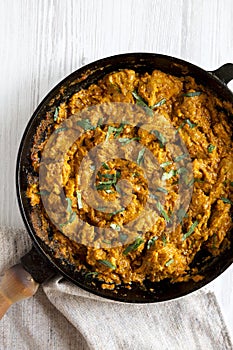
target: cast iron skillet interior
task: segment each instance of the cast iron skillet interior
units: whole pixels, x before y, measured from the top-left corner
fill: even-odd
[[[159,302],[169,300],[186,295],[196,290],[210,282],[222,273],[233,261],[233,249],[230,249],[220,256],[211,259],[206,262],[207,252],[203,251],[197,257],[193,263],[193,266],[198,266],[200,273],[206,277],[201,281],[197,282],[192,281],[172,284],[167,280],[157,283],[145,281],[145,288],[142,288],[136,284],[132,284],[132,289],[125,288],[123,285],[118,287],[117,291],[105,290],[101,289],[100,284],[96,280],[94,284],[81,273],[76,272],[73,266],[54,257],[48,246],[43,243],[37,236],[32,223],[30,214],[32,209],[29,201],[26,195],[28,173],[33,172],[30,162],[30,150],[32,146],[34,134],[42,119],[44,119],[46,112],[54,113],[55,108],[68,99],[74,93],[96,82],[108,73],[126,68],[133,69],[139,72],[151,72],[155,69],[177,76],[190,75],[195,77],[196,81],[211,89],[218,96],[222,99],[233,103],[233,95],[226,85],[233,77],[233,65],[228,64],[213,72],[208,72],[192,64],[176,58],[162,55],[146,53],[132,53],[105,58],[90,64],[79,69],[67,77],[54,88],[49,93],[40,104],[34,113],[27,126],[21,142],[18,156],[16,173],[17,190],[17,194],[19,205],[24,222],[36,249],[30,257],[21,260],[25,267],[38,282],[43,282],[46,268],[62,274],[67,279],[84,289],[100,296],[115,300],[134,303],[138,303]],[[233,236],[231,231],[231,245],[233,242]],[[60,93],[62,87],[64,92]]]

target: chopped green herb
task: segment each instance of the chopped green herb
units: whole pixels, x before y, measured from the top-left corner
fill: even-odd
[[[101,119],[100,117],[97,123],[97,127],[98,127],[102,126],[103,120],[102,116]]]
[[[101,182],[103,183],[99,183],[96,187],[97,190],[104,190],[106,191],[111,189],[112,185],[112,183],[110,183],[110,184],[106,182],[107,183]]]
[[[180,167],[180,168],[176,170],[176,174],[182,175],[180,174],[186,174],[188,172],[187,168],[183,167]]]
[[[98,173],[99,178],[101,178],[114,179],[115,175],[116,174],[103,174],[99,172]]]
[[[166,99],[164,98],[157,103],[150,108],[153,109],[161,106],[166,103]]]
[[[107,260],[97,260],[98,262],[111,269],[115,270],[116,268],[116,266],[112,264],[112,263]]]
[[[89,119],[83,119],[78,121],[77,120],[77,125],[78,125],[84,129],[86,131],[90,130],[94,130],[96,127],[92,125]]]
[[[183,218],[187,218],[187,216],[186,211],[182,208],[180,208],[177,213],[178,219],[180,224],[183,220]]]
[[[85,274],[85,279],[88,279],[93,278],[98,276],[98,272],[90,272],[90,271]]]
[[[114,223],[111,223],[110,226],[111,228],[117,231],[120,231],[121,229],[122,228],[118,225]]]
[[[182,238],[182,242],[183,241],[191,235],[194,231],[197,226],[198,226],[199,222],[196,220],[191,226],[187,233],[184,234]]]
[[[233,203],[230,199],[222,197],[220,199],[225,203],[233,205]]]
[[[42,190],[38,192],[35,193],[42,196],[46,196],[50,194],[50,192],[46,190]]]
[[[67,197],[66,200],[68,203],[66,211],[69,213],[72,213],[72,200],[71,199]]]
[[[76,191],[77,195],[78,208],[81,209],[83,208],[82,201],[81,191]]]
[[[61,229],[62,227],[67,225],[73,222],[74,222],[74,221],[76,217],[76,212],[71,212],[70,215],[69,220],[64,223],[65,224],[60,224]]]
[[[123,212],[124,210],[125,212],[125,208],[122,208],[120,209],[110,213],[111,216],[116,215],[119,213]]]
[[[144,240],[140,237],[139,237],[133,242],[135,243],[130,244],[123,252],[124,255],[126,255],[131,252],[137,250],[138,247],[143,243],[144,243]]]
[[[176,170],[172,169],[168,172],[163,173],[162,177],[162,181],[168,180],[174,176],[179,175],[185,174],[189,171],[184,167],[182,167]]]
[[[57,121],[59,113],[59,107],[57,107],[55,108],[54,117],[53,118],[55,122]]]
[[[169,260],[165,263],[166,268],[167,267],[173,263],[174,261],[174,259],[171,259]]]
[[[233,182],[230,182],[230,186],[233,186]]]
[[[161,106],[166,103],[166,99],[164,98],[152,106],[150,107],[141,96],[140,97],[136,91],[133,91],[132,94],[133,96],[136,100],[136,104],[139,105],[144,108],[147,114],[152,117],[153,115],[153,109]]]
[[[213,151],[216,147],[213,145],[211,144],[207,147],[208,153],[212,153]]]
[[[138,154],[137,160],[137,164],[140,165],[141,165],[142,161],[143,163],[143,158],[146,148],[145,147],[141,149]]]
[[[55,129],[54,133],[57,134],[64,131],[68,130],[68,128],[66,127],[63,127]]]
[[[183,123],[180,125],[176,131],[177,132],[182,128],[183,128],[185,124],[188,124],[189,127],[192,128],[196,127],[198,125],[196,123],[192,123],[189,119],[185,119]]]
[[[183,121],[177,129],[176,132],[177,134],[179,130],[183,128],[186,123],[185,121],[184,122]]]
[[[166,138],[162,135],[162,133],[157,130],[152,130],[151,132],[155,135],[159,142],[161,148],[163,148],[167,142]]]
[[[104,212],[106,211],[107,207],[98,207],[97,210]]]
[[[125,125],[125,123],[121,123],[119,127],[119,128],[114,127],[110,126],[109,125],[106,137],[106,142],[108,141],[111,134],[114,133],[116,134],[114,136],[115,138],[118,137],[123,130]]]
[[[166,221],[169,222],[170,220],[170,219],[164,209],[163,205],[158,201],[156,204],[157,207],[159,211]]]
[[[112,180],[108,180],[110,181],[101,182],[103,181],[99,182],[99,185],[111,185],[115,182]]]
[[[99,183],[96,187],[97,190],[110,190],[110,188],[114,185],[116,188],[117,179],[120,178],[121,174],[119,171],[115,171],[117,172],[114,174],[104,174],[98,173],[98,176],[101,177],[109,178],[111,180],[103,182],[101,180]]]
[[[108,129],[106,137],[106,143],[109,139],[110,135],[114,132],[115,128],[111,126],[109,126]]]
[[[153,111],[147,104],[143,99],[142,97],[138,95],[136,91],[133,91],[132,94],[133,96],[136,100],[136,104],[142,107],[148,115],[152,117],[153,115]]]
[[[191,181],[187,183],[188,186],[192,186],[193,184],[197,182],[198,183],[204,183],[205,181],[198,178],[193,178],[190,180]]]
[[[103,164],[102,162],[102,167],[106,169],[106,170],[110,170],[109,166],[104,162]]]
[[[157,200],[160,198],[156,195],[151,193],[150,192],[149,197],[153,199]]]
[[[130,143],[132,141],[136,140],[140,140],[140,138],[139,137],[135,137],[133,138],[119,138],[118,141],[124,145],[126,145]]]
[[[72,212],[69,219],[69,223],[75,222],[74,221],[76,217],[76,212]]]
[[[168,180],[174,176],[178,175],[177,174],[177,171],[172,169],[168,172],[163,173],[161,180],[163,181]]]
[[[196,123],[192,123],[189,119],[186,119],[186,122],[190,128],[193,128],[197,126],[197,124]]]
[[[161,187],[157,187],[156,191],[162,192],[163,193],[168,194],[168,191],[166,189]]]
[[[183,96],[188,97],[193,97],[201,95],[202,92],[189,92],[184,94],[183,95]]]
[[[160,167],[164,168],[174,163],[172,161],[168,161],[166,162],[165,162],[161,164],[160,163]]]
[[[189,155],[185,154],[182,154],[180,155],[176,157],[175,156],[174,162],[179,162],[179,161],[184,159]]]
[[[164,246],[166,246],[167,242],[167,240],[166,236],[162,236],[162,241]]]
[[[109,189],[106,189],[105,192],[109,194],[113,193],[115,192]]]
[[[110,245],[112,243],[111,240],[103,240],[102,242]]]
[[[123,243],[127,240],[128,236],[129,235],[121,233],[119,237],[121,242]]]
[[[123,192],[120,187],[116,184],[114,184],[115,189],[119,194],[123,194]]]
[[[151,246],[155,244],[155,242],[158,238],[159,237],[155,236],[153,237],[149,240],[148,240],[147,245],[147,249],[148,251],[151,247]]]

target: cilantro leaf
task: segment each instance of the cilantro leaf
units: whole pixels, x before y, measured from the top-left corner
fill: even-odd
[[[118,225],[114,223],[111,223],[110,226],[111,228],[117,231],[120,231],[121,229],[122,228]]]
[[[174,158],[174,162],[179,162],[181,160],[185,159],[188,155],[184,153],[185,154],[182,154]]]
[[[81,191],[76,191],[77,196],[78,208],[81,209],[83,208],[82,200]]]
[[[161,180],[163,181],[168,180],[174,176],[178,175],[177,174],[177,171],[173,169],[172,169],[168,172],[163,173]]]
[[[188,97],[193,97],[201,95],[202,92],[187,92],[189,93],[184,93],[183,96]]]
[[[151,246],[155,244],[155,242],[158,238],[159,237],[155,236],[153,237],[149,240],[148,240],[147,245],[147,249],[148,251],[151,247]]]
[[[107,267],[114,270],[116,269],[116,266],[111,263],[110,261],[106,260],[97,260],[98,262]]]
[[[115,138],[118,137],[123,130],[125,126],[125,123],[121,123],[119,127],[119,128],[111,126],[108,126],[108,132],[107,130],[106,141],[105,139],[106,143],[108,141],[111,134],[114,133],[116,134],[114,136]]]
[[[197,226],[198,226],[199,222],[196,220],[191,226],[188,231],[188,232],[183,235],[182,240],[183,241],[191,235],[194,231]]]
[[[42,196],[46,196],[50,194],[50,192],[46,190],[42,190],[38,192],[35,193]]]
[[[157,187],[156,191],[162,192],[163,193],[168,194],[168,191],[166,189],[161,187]]]
[[[166,213],[162,204],[158,201],[156,204],[157,208],[166,221],[169,222],[170,220],[170,218],[169,218],[167,213]]]
[[[141,165],[141,164],[143,161],[143,159],[146,148],[145,147],[141,149],[138,154],[137,160],[137,164],[140,165]]]
[[[230,199],[223,197],[220,198],[224,203],[233,205],[233,203]]]
[[[136,140],[140,140],[140,138],[139,137],[135,137],[133,138],[119,138],[118,141],[124,145],[126,145],[130,143],[132,141]]]
[[[167,142],[166,138],[164,137],[162,133],[157,130],[152,130],[151,132],[155,135],[159,142],[161,148],[163,148]]]
[[[107,169],[105,170],[110,170],[109,166],[104,162],[105,163],[102,163],[103,168]]]
[[[213,151],[216,147],[213,145],[211,144],[207,147],[208,153],[212,153]]]
[[[78,125],[84,129],[86,131],[90,130],[94,130],[96,127],[92,125],[89,119],[83,119],[78,121],[77,120],[77,125]]]
[[[144,243],[144,241],[141,237],[137,237],[139,238],[136,238],[136,240],[126,248],[123,252],[124,255],[126,255],[131,252],[137,250],[138,247],[143,243]]]
[[[174,259],[171,259],[169,260],[165,263],[166,268],[167,267],[173,263],[174,261]]]
[[[164,168],[174,163],[172,161],[168,161],[163,163],[162,164],[161,162],[160,167]]]
[[[153,109],[161,106],[166,103],[166,98],[164,98],[157,103],[150,108]]]
[[[56,107],[55,110],[53,118],[55,122],[57,121],[59,113],[59,107]]]
[[[69,129],[66,127],[61,127],[56,129],[55,129],[54,133],[57,134],[63,131],[65,131]]]
[[[132,94],[133,96],[136,100],[136,104],[142,107],[149,116],[153,117],[153,111],[147,104],[143,99],[142,97],[138,95],[136,91],[133,91]]]

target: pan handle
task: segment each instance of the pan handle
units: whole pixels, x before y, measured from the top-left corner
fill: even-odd
[[[23,299],[33,296],[36,292],[38,288],[39,284],[35,282],[31,275],[25,270],[21,264],[17,264],[5,272],[0,278],[0,320],[11,305],[16,302]]]
[[[210,72],[216,76],[226,84],[228,84],[233,78],[233,64],[231,63],[227,63],[215,70]]]
[[[33,247],[26,255],[21,258],[21,263],[16,265],[12,267],[3,274],[0,278],[0,319],[2,318],[10,306],[14,303],[20,300],[33,296],[36,292],[39,286],[39,284],[52,277],[56,275],[56,271],[49,261]]]

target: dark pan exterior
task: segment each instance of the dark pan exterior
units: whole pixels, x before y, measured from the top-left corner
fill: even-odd
[[[211,73],[187,62],[169,56],[147,53],[132,53],[114,56],[97,61],[79,69],[70,75],[57,85],[45,98],[40,104],[34,113],[27,126],[22,139],[18,155],[16,175],[17,194],[19,205],[23,219],[37,252],[33,252],[35,258],[23,259],[23,262],[27,269],[37,281],[42,282],[47,277],[55,271],[60,273],[67,279],[84,289],[100,296],[119,301],[134,303],[142,303],[159,302],[174,299],[188,294],[202,287],[214,279],[230,266],[233,261],[233,249],[230,249],[220,256],[210,259],[207,264],[204,261],[207,256],[207,252],[203,252],[193,261],[193,266],[198,266],[199,270],[205,277],[202,281],[196,282],[191,281],[187,282],[172,284],[167,280],[158,283],[145,282],[145,288],[142,288],[135,283],[130,290],[121,285],[116,292],[109,290],[102,290],[98,281],[94,285],[80,273],[74,271],[74,267],[63,261],[54,258],[53,254],[45,244],[37,237],[32,224],[30,214],[32,209],[28,199],[25,194],[27,187],[27,174],[33,171],[30,162],[30,150],[32,146],[34,133],[36,129],[47,112],[52,110],[76,91],[87,87],[100,79],[105,75],[115,70],[126,68],[131,68],[141,72],[151,72],[154,68],[177,76],[190,75],[195,77],[196,81],[206,86],[210,89],[222,99],[228,101],[233,104],[233,95],[225,83],[229,82],[233,77],[233,65],[228,64]],[[43,277],[38,269],[39,264],[48,267],[49,272]],[[59,93],[62,86],[64,89],[64,94]],[[231,241],[233,247],[233,235],[231,232]]]

